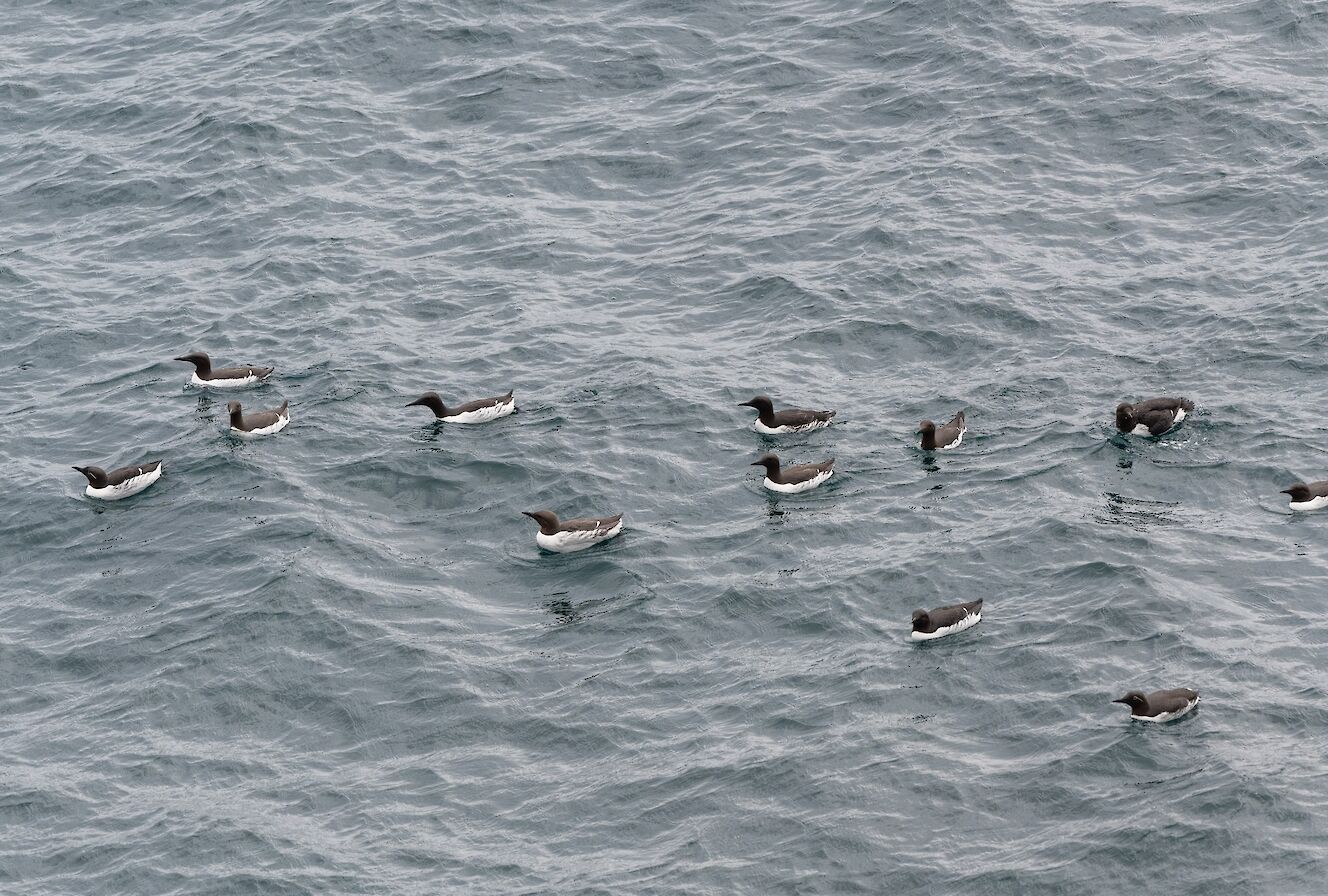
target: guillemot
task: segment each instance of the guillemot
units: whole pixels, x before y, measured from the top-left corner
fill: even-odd
[[[1110,702],[1127,704],[1130,708],[1132,719],[1153,722],[1164,722],[1180,717],[1195,708],[1200,701],[1199,695],[1196,691],[1185,688],[1154,691],[1148,694],[1138,691],[1127,692],[1123,697]]]
[[[811,431],[829,426],[836,412],[788,408],[777,412],[773,408],[772,400],[766,396],[757,396],[738,405],[755,408],[759,414],[752,427],[757,431],[766,434],[779,434]]]
[[[1193,402],[1185,398],[1160,397],[1150,399],[1133,404],[1121,402],[1116,409],[1115,418],[1117,427],[1122,432],[1137,435],[1161,436],[1183,420],[1195,407]]]
[[[288,410],[288,401],[284,401],[279,409],[252,413],[248,415],[243,415],[240,401],[230,401],[228,405],[231,433],[243,438],[273,434],[278,432],[287,426],[290,421]]]
[[[959,446],[966,431],[965,414],[960,410],[951,421],[938,428],[931,420],[923,420],[918,427],[921,434],[921,449],[927,451],[950,449]]]
[[[942,607],[928,611],[915,610],[912,615],[912,639],[918,641],[935,639],[963,631],[981,621],[983,600],[979,599],[971,602]]]
[[[612,538],[622,531],[622,514],[604,518],[583,518],[561,521],[553,511],[521,512],[536,521],[541,528],[536,537],[537,544],[543,549],[554,552],[571,552],[580,551]]]
[[[190,379],[191,385],[219,388],[235,388],[251,385],[264,379],[273,372],[274,367],[260,367],[250,366],[213,369],[208,353],[202,352],[194,352],[176,358],[173,360],[192,363],[196,368]]]
[[[471,401],[455,407],[447,407],[436,392],[428,392],[406,406],[424,406],[430,408],[438,419],[448,423],[467,424],[483,423],[510,415],[517,410],[514,402],[513,391],[501,396]]]
[[[1305,483],[1297,483],[1280,492],[1290,496],[1290,509],[1296,511],[1310,511],[1320,509],[1328,505],[1328,480]]]
[[[750,465],[763,466],[767,472],[763,484],[767,489],[782,493],[796,493],[812,489],[827,480],[833,473],[834,458],[830,458],[822,462],[813,464],[803,464],[782,468],[778,456],[772,453],[767,453]]]
[[[97,466],[80,467],[76,466],[72,467],[86,477],[88,484],[85,492],[88,496],[105,500],[118,500],[139,493],[158,480],[162,473],[162,461],[158,460],[140,465],[120,468],[108,472]]]

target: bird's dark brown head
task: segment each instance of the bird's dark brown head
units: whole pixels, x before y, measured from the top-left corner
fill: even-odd
[[[1128,705],[1135,714],[1143,712],[1147,710],[1147,701],[1145,696],[1142,692],[1136,691],[1127,692],[1123,697],[1110,701],[1114,703],[1120,703]]]
[[[926,611],[919,609],[912,612],[912,627],[914,631],[922,631],[926,629],[929,623],[929,615]]]
[[[424,406],[429,408],[439,417],[444,416],[445,410],[445,404],[437,393],[432,391],[425,393],[415,400],[409,403],[406,407],[417,406]]]
[[[921,448],[924,450],[934,450],[937,446],[935,435],[936,431],[936,427],[933,421],[927,420],[923,420],[919,425],[918,431],[921,435]]]
[[[552,511],[543,510],[541,511],[523,511],[522,513],[536,521],[540,526],[541,532],[546,535],[551,535],[556,534],[559,530],[559,517]]]
[[[746,406],[754,408],[758,411],[758,418],[763,422],[768,424],[772,422],[774,413],[772,400],[767,396],[756,396],[746,402],[742,402],[739,406]]]
[[[175,358],[175,360],[194,364],[198,371],[206,373],[210,371],[211,367],[209,355],[204,352],[193,352]]]
[[[780,468],[780,461],[777,455],[770,453],[766,453],[751,464],[754,466],[761,466],[765,467],[768,473],[777,473]]]
[[[1117,406],[1115,413],[1116,424],[1119,430],[1123,432],[1129,432],[1133,430],[1136,424],[1135,410],[1133,405],[1128,403],[1122,403]]]
[[[97,488],[105,487],[108,483],[107,473],[101,468],[94,466],[83,467],[75,466],[72,468],[84,475],[92,487]]]
[[[1289,495],[1292,502],[1299,503],[1305,502],[1311,500],[1312,496],[1312,492],[1306,484],[1302,483],[1298,483],[1288,488],[1281,491],[1281,493]]]

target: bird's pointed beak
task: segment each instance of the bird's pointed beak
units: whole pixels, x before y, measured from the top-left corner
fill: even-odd
[[[1280,491],[1280,493],[1289,495],[1293,494],[1293,490],[1291,489],[1284,489]]]
[[[73,466],[72,468],[77,471],[86,475],[86,468],[77,466]]]
[[[742,406],[749,407],[755,406],[749,401],[745,401],[738,404],[737,406],[744,407]]]
[[[1117,703],[1128,704],[1129,701],[1125,698],[1118,698],[1111,701],[1113,703]]]
[[[424,401],[423,396],[407,404],[405,407],[417,406],[422,405]]]
[[[179,356],[174,358],[173,360],[187,362],[191,360],[187,357],[183,356]]]
[[[533,519],[535,518],[535,512],[521,511],[522,515],[525,515]]]

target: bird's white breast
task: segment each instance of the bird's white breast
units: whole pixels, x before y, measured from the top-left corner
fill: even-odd
[[[1147,425],[1139,423],[1131,430],[1131,434],[1138,435],[1151,435],[1151,431]]]
[[[536,533],[536,541],[540,547],[553,552],[572,552],[582,550],[620,534],[622,527],[621,519],[611,529],[561,531],[548,536],[542,532]]]
[[[197,386],[219,388],[237,388],[247,386],[258,382],[260,378],[255,375],[235,378],[203,380],[195,373],[191,377],[191,384]]]
[[[289,413],[278,418],[278,420],[271,425],[246,431],[231,427],[232,434],[242,438],[249,438],[273,434],[282,430],[289,424],[290,420]]]
[[[754,423],[753,428],[758,432],[764,434],[783,434],[799,432],[806,432],[830,426],[831,420],[819,420],[803,425],[794,426],[784,425],[768,428],[758,417]]]
[[[930,633],[912,631],[911,636],[914,641],[932,640],[963,631],[981,621],[981,611],[977,613],[970,613],[957,622],[947,626],[941,627]]]
[[[444,422],[462,424],[474,424],[487,422],[507,416],[513,413],[515,409],[515,400],[513,399],[507,402],[482,408],[476,410],[441,418]]]
[[[117,485],[95,488],[89,485],[85,491],[88,496],[104,500],[119,500],[141,492],[160,478],[162,471],[162,465],[158,465],[155,469],[132,477]]]
[[[767,476],[764,480],[764,485],[767,489],[781,493],[790,494],[802,492],[818,486],[829,478],[833,471],[828,469],[809,479],[799,483],[791,484],[776,483]]]
[[[1199,704],[1199,698],[1197,697],[1189,702],[1182,708],[1174,712],[1163,712],[1153,716],[1142,716],[1131,714],[1131,718],[1135,720],[1147,722],[1164,722],[1179,718],[1194,709]]]
[[[1317,496],[1308,501],[1301,502],[1291,501],[1289,505],[1290,509],[1298,511],[1311,511],[1320,509],[1328,505],[1328,496]]]

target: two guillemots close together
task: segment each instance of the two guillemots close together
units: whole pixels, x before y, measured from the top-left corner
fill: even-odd
[[[274,368],[249,366],[213,369],[208,354],[204,352],[195,352],[173,359],[193,364],[196,368],[189,380],[193,386],[227,389],[242,388],[262,382],[273,372]],[[244,414],[239,401],[231,401],[227,403],[231,433],[237,437],[248,438],[277,433],[290,423],[287,401],[279,409]]]

